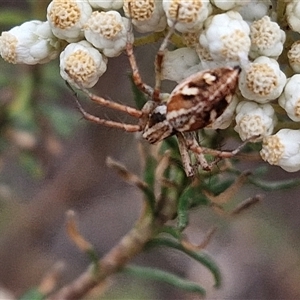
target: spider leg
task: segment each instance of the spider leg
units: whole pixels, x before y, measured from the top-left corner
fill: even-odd
[[[141,118],[143,114],[143,112],[132,107],[125,105],[124,105],[111,101],[105,99],[92,93],[86,89],[82,88],[81,91],[85,93],[91,100],[100,105],[111,108],[112,109],[124,112],[136,118]],[[78,104],[78,97],[76,91],[67,83],[68,86],[72,91],[74,95],[77,100],[77,106]]]
[[[179,11],[180,5],[178,5],[176,15],[175,21],[173,22],[172,26],[170,26],[168,31],[157,53],[155,63],[155,85],[154,89],[153,98],[152,96],[153,101],[160,101],[160,92],[162,76],[163,60],[165,55],[165,51],[168,45],[168,43],[175,30],[175,26],[179,15]]]
[[[157,53],[155,63],[155,86],[153,94],[153,101],[155,101],[159,102],[160,100],[160,93],[162,77],[163,59],[164,59],[165,51],[169,42],[170,38],[174,32],[176,23],[174,21],[174,23],[169,29]]]
[[[188,150],[186,146],[185,139],[184,135],[180,132],[176,133],[176,134],[178,141],[179,150],[181,157],[184,169],[187,176],[190,177],[194,176],[194,169],[189,155]]]
[[[205,158],[203,149],[198,143],[195,137],[195,133],[193,132],[189,132],[187,133],[180,133],[183,135],[183,139],[184,145],[186,149],[192,151],[195,155],[197,161],[201,168],[206,171],[210,171],[212,168],[212,164],[209,164]],[[213,165],[215,163],[214,161]]]
[[[122,129],[128,132],[136,132],[141,131],[141,126],[137,125],[127,124],[122,123],[109,120],[102,119],[91,114],[85,111],[76,97],[75,100],[77,104],[78,108],[82,114],[85,119],[92,122],[108,127],[117,128]]]
[[[130,65],[132,70],[132,74],[133,80],[136,86],[143,92],[151,97],[153,97],[153,88],[145,83],[143,81],[140,74],[135,57],[133,51],[133,42],[134,38],[132,32],[129,30],[127,34],[126,52],[129,60]]]
[[[216,150],[209,148],[201,147],[191,133],[185,133],[186,140],[185,138],[186,146],[187,148],[197,155],[210,154],[216,157],[215,161],[211,164],[207,164],[208,168],[207,170],[211,169],[212,165],[216,164],[218,161],[224,158],[231,158],[239,153],[242,149],[253,137],[243,142],[242,144],[232,151],[224,151]],[[201,162],[199,161],[200,165],[202,166]]]
[[[215,156],[221,159],[224,158],[231,158],[236,155],[244,148],[246,144],[248,144],[251,139],[258,137],[257,135],[246,140],[235,149],[231,151],[224,151],[216,150],[208,148],[202,147],[202,149],[203,153],[207,153]]]
[[[88,95],[91,100],[100,105],[108,107],[112,109],[113,109],[124,112],[136,118],[141,118],[143,114],[142,111],[141,111],[129,106],[120,104],[103,98],[96,95],[92,93],[85,89],[81,90]]]

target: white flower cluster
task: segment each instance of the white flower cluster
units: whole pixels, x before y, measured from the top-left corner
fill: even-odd
[[[175,30],[174,40],[178,49],[165,52],[161,78],[179,82],[191,74],[204,69],[220,66],[233,66],[240,65],[242,69],[239,80],[239,89],[227,109],[210,127],[224,129],[234,123],[234,129],[243,141],[262,142],[261,157],[271,164],[278,165],[288,171],[300,170],[299,144],[300,146],[300,132],[293,123],[293,130],[286,128],[274,133],[278,121],[290,119],[294,122],[300,122],[300,75],[296,74],[287,79],[277,59],[285,55],[294,73],[300,73],[300,41],[295,41],[287,53],[283,53],[286,34],[275,21],[276,15],[270,0],[237,1],[233,0],[52,0],[47,9],[47,22],[30,21],[1,34],[0,41],[0,53],[3,59],[11,63],[21,63],[30,64],[45,63],[60,56],[60,73],[63,78],[79,88],[89,88],[95,85],[101,75],[106,71],[108,58],[117,56],[125,50],[127,42],[134,43],[131,26],[142,38],[145,44],[154,40],[158,32],[165,33],[171,25]],[[300,33],[300,1],[290,0],[286,5],[285,16],[291,30]]]

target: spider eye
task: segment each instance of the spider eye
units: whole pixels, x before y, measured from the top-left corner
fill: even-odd
[[[166,118],[166,105],[158,105],[149,116],[149,118],[143,132],[143,138],[145,138],[149,143],[153,144],[158,142],[170,136],[175,132]]]
[[[149,127],[151,127],[166,120],[166,114],[162,114],[161,112],[154,112],[150,115],[149,122]]]

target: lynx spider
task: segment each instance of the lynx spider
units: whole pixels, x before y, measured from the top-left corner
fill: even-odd
[[[172,135],[176,135],[178,139],[178,143],[183,165],[187,176],[193,176],[195,173],[195,165],[191,164],[190,150],[195,156],[198,164],[205,170],[210,170],[213,164],[222,158],[230,158],[238,153],[244,144],[232,151],[220,151],[208,148],[204,148],[199,145],[194,134],[196,130],[203,128],[212,123],[215,119],[221,115],[230,102],[237,86],[240,67],[225,67],[202,71],[190,76],[177,85],[166,100],[166,94],[160,93],[162,65],[164,57],[164,53],[170,38],[174,31],[174,25],[169,30],[160,47],[156,56],[155,68],[156,76],[154,89],[142,81],[133,51],[133,45],[130,41],[134,39],[128,38],[126,49],[132,71],[133,80],[136,86],[143,92],[150,97],[141,110],[125,105],[120,104],[103,98],[94,94],[83,88],[81,90],[87,94],[90,99],[99,105],[108,107],[115,110],[123,112],[139,120],[138,124],[134,125],[103,119],[86,112],[79,102],[76,96],[76,101],[79,109],[85,119],[104,126],[122,129],[127,132],[142,132],[142,135],[149,143],[154,144]],[[213,155],[217,158],[213,163],[209,164],[203,155],[206,153]],[[128,36],[134,33],[130,31]]]

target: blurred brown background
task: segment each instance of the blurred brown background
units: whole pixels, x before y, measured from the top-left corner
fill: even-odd
[[[1,128],[0,159],[0,287],[7,288],[17,296],[38,284],[42,276],[56,261],[64,261],[66,266],[60,284],[68,282],[80,274],[88,264],[88,260],[69,240],[65,231],[65,211],[70,208],[75,209],[81,232],[96,248],[100,256],[110,249],[132,226],[137,218],[142,205],[141,194],[134,188],[123,182],[113,171],[106,167],[105,160],[108,155],[124,163],[131,170],[139,174],[141,165],[138,160],[135,135],[90,124],[83,120],[76,108],[71,93],[60,79],[57,60],[44,67],[14,66],[1,60],[0,93],[0,124]],[[234,219],[220,218],[207,209],[193,211],[188,234],[194,242],[200,242],[209,226],[217,224],[220,229],[206,249],[218,263],[223,273],[224,283],[220,290],[213,290],[211,276],[204,268],[175,252],[156,250],[141,255],[136,259],[140,264],[167,269],[198,282],[209,290],[207,299],[300,299],[300,217],[299,188],[288,191],[265,192],[265,199],[262,203]],[[103,299],[198,299],[192,295],[183,293],[167,285],[117,275]],[[114,101],[133,105],[131,90],[127,75],[130,70],[126,55],[109,60],[108,69],[93,90],[98,94]],[[32,102],[37,129],[31,131],[26,128],[23,130],[16,120],[7,114],[15,98],[22,77],[37,73],[43,75],[36,85],[35,97]],[[28,16],[27,21],[33,16],[44,19],[46,1],[6,1],[0,0],[1,10],[11,8]],[[70,120],[69,133],[63,137],[56,131],[41,107],[51,104],[66,111]],[[142,48],[137,50],[137,59],[146,82],[153,84],[153,60],[156,49],[145,58]],[[85,107],[96,114],[118,120],[133,122],[130,118],[83,101]],[[274,167],[268,180],[298,177],[298,173],[288,174]],[[241,200],[262,191],[248,185],[236,199]],[[1,31],[11,28],[0,21]],[[33,163],[25,163],[27,158],[34,159]]]

